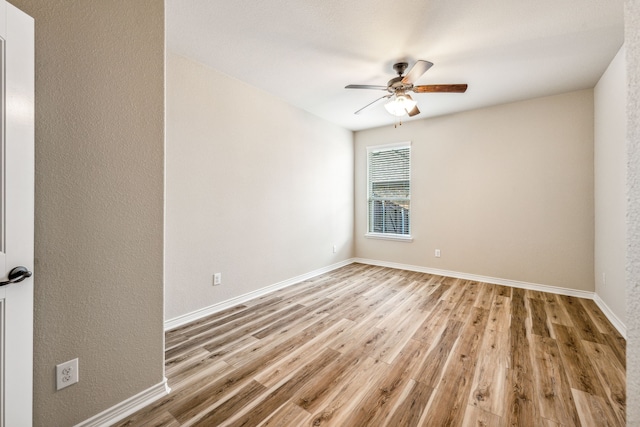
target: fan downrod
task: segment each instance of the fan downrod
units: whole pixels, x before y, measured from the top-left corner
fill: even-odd
[[[398,76],[402,76],[407,68],[408,67],[408,63],[406,62],[400,62],[393,65],[393,69],[398,73]]]

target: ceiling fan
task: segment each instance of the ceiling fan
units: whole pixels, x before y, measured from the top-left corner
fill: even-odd
[[[400,62],[393,65],[393,69],[398,73],[398,77],[393,78],[387,82],[387,86],[377,85],[363,85],[351,84],[344,87],[347,89],[363,89],[384,90],[390,93],[377,99],[358,110],[353,114],[358,114],[383,99],[393,98],[385,106],[386,110],[393,115],[400,117],[406,114],[412,117],[420,113],[416,103],[407,92],[422,93],[430,92],[463,93],[467,90],[467,84],[450,84],[422,85],[414,86],[414,82],[418,80],[426,71],[434,65],[430,61],[418,60],[405,76],[403,75],[408,66],[408,62]]]

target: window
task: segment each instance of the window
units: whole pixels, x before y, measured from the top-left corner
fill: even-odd
[[[410,170],[411,148],[410,143],[405,143],[376,146],[367,148],[368,220],[368,237],[393,238],[391,239],[411,240],[410,233]]]

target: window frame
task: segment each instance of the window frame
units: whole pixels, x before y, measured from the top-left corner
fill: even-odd
[[[411,167],[412,147],[411,141],[403,141],[403,142],[375,145],[366,147],[366,216],[367,216],[365,237],[375,239],[390,240],[406,242],[413,242],[413,227],[411,219],[411,195],[412,171]],[[408,213],[409,217],[409,234],[403,234],[375,232],[371,231],[371,221],[372,217],[371,206],[371,191],[370,168],[371,167],[370,156],[372,152],[388,151],[403,148],[409,148],[410,157],[409,158],[409,193],[408,197],[409,205]]]

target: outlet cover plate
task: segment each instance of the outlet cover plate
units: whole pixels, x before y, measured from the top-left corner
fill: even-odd
[[[57,365],[56,368],[57,390],[60,390],[79,381],[78,362],[78,358]]]

